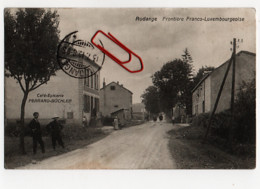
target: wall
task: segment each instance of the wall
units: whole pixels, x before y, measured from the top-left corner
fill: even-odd
[[[41,86],[33,91],[29,93],[25,109],[25,119],[31,119],[33,112],[39,111],[40,117],[38,118],[47,120],[51,118],[55,114],[63,118],[67,119],[67,112],[73,112],[74,120],[67,120],[73,122],[79,118],[79,113],[78,111],[79,107],[79,103],[78,94],[79,96],[78,84],[79,80],[71,77],[66,74],[62,71],[58,71],[56,76],[52,76],[49,82]],[[12,78],[5,78],[5,115],[6,119],[20,119],[20,108],[23,95],[22,91],[18,83]],[[37,99],[42,100],[59,100],[59,103],[36,102]],[[47,94],[56,95],[64,95],[61,97],[45,97],[42,95],[49,95]],[[62,99],[66,102],[61,102]]]
[[[251,80],[254,76],[255,68],[255,56],[245,53],[240,53],[236,56],[236,60],[235,87],[235,92],[236,94],[243,80],[247,81]],[[225,72],[227,68],[228,64],[226,63],[218,68],[210,75],[211,81],[211,110],[213,109],[217,96],[218,92],[224,76]],[[219,102],[216,112],[219,112],[230,108],[231,97],[232,77],[232,66],[231,66],[224,86]]]
[[[205,100],[204,98],[205,102],[205,112],[209,112],[211,109],[211,77],[207,77],[207,78],[204,82],[205,98],[204,96]]]
[[[95,74],[95,77],[97,77],[97,79],[94,83],[94,79],[93,82],[94,84],[95,82],[97,86],[95,88],[95,83],[91,89],[91,85],[86,85],[86,81],[82,80],[81,82],[82,82],[80,86],[82,86],[82,88],[80,90],[80,101],[79,112],[81,112],[81,117],[82,119],[84,115],[86,118],[88,123],[90,122],[91,118],[91,111],[92,113],[91,107],[91,103],[87,104],[88,107],[90,111],[89,112],[85,112],[83,111],[84,107],[84,95],[86,95],[90,97],[90,99],[93,98],[99,99],[99,105],[100,103],[100,97],[99,95],[100,91],[99,87],[100,79],[100,71]],[[96,108],[97,112],[97,114],[100,110],[100,106],[96,107],[94,102],[93,107],[94,108]],[[91,81],[90,77],[89,80],[90,81]]]
[[[192,111],[194,116],[196,112],[196,106],[198,109],[197,114],[203,113],[203,101],[205,101],[205,112],[210,112],[213,108],[225,73],[228,65],[228,61],[223,64],[214,70],[197,88],[192,95]],[[255,75],[255,60],[256,62],[255,56],[251,53],[243,52],[239,52],[236,56],[235,91],[236,94],[243,80],[244,81],[250,81]],[[230,108],[231,97],[232,77],[232,66],[231,66],[220,98],[216,112],[219,112]]]
[[[199,113],[203,113],[205,111],[204,107],[206,106],[202,104],[205,103],[205,82],[206,81],[202,82],[192,94],[192,100],[193,104],[192,105],[193,109],[192,110],[192,114],[195,115],[195,114],[198,115]]]
[[[104,87],[100,90],[100,111],[101,111],[103,116],[110,116],[111,113],[123,108],[124,109],[129,109],[131,112],[132,102],[132,94],[127,90],[121,86],[114,82],[111,83]],[[111,90],[110,87],[113,86],[115,87],[115,90]],[[117,104],[117,108],[116,106]]]

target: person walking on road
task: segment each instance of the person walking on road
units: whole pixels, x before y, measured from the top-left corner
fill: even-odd
[[[117,130],[119,129],[119,121],[117,116],[115,116],[114,121],[114,129]]]
[[[87,119],[84,115],[83,118],[82,123],[84,128],[88,127],[87,126]]]
[[[58,118],[58,116],[54,116],[52,119],[54,120],[47,125],[47,129],[48,133],[50,133],[51,134],[52,144],[54,151],[56,148],[56,141],[57,141],[59,145],[63,148],[64,148],[64,143],[62,139],[61,132],[61,131],[63,128],[63,127],[58,121],[59,116]]]
[[[175,118],[176,117],[172,116],[172,124],[175,124]]]
[[[163,119],[163,115],[161,113],[159,116],[159,120],[162,121]]]
[[[33,153],[36,154],[37,150],[37,143],[39,143],[41,147],[42,153],[45,153],[45,148],[44,143],[42,139],[42,135],[41,128],[40,124],[38,120],[39,114],[38,112],[34,112],[33,115],[34,118],[33,118],[29,124],[29,126],[31,133],[33,141]]]

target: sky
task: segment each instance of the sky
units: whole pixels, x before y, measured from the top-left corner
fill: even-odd
[[[152,85],[151,75],[160,70],[163,65],[168,62],[181,57],[185,48],[187,47],[193,59],[193,67],[195,73],[201,66],[212,66],[217,67],[230,58],[232,45],[230,43],[234,38],[243,39],[243,43],[239,44],[237,52],[244,50],[256,53],[255,9],[244,9],[194,9],[152,8],[144,8],[140,9],[136,8],[107,8],[99,9],[91,8],[81,9],[69,8],[67,9],[57,9],[60,16],[60,37],[61,39],[70,32],[77,30],[80,37],[84,40],[89,41],[96,31],[101,30],[106,33],[110,32],[114,36],[122,43],[132,51],[141,57],[144,67],[143,71],[136,73],[132,73],[128,72],[107,56],[101,70],[101,87],[104,79],[107,84],[113,81],[117,81],[129,90],[133,92],[133,103],[137,103],[141,102],[140,96],[148,86]],[[244,18],[244,21],[229,22],[227,21],[187,21],[186,17],[199,17],[203,18],[222,17],[227,18],[231,17],[238,18],[236,17]],[[135,17],[156,17],[158,21],[137,21]],[[179,17],[184,18],[184,21],[162,21],[163,17]],[[110,43],[104,42],[104,48],[111,50],[115,50]],[[139,65],[139,60],[135,59],[132,65]],[[125,58],[125,54],[121,56]],[[120,52],[125,53],[124,51],[118,51]]]

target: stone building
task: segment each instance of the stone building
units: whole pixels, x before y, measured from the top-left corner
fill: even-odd
[[[105,84],[105,80],[103,83],[103,88],[100,89],[100,111],[103,117],[104,116],[111,116],[111,113],[113,113],[119,110],[124,110],[124,112],[129,112],[131,118],[132,108],[132,97],[133,93],[129,90],[125,88],[122,84],[119,84],[119,82],[112,82],[107,85]],[[126,115],[124,116],[129,118],[129,115]]]
[[[198,83],[192,91],[192,114],[197,115],[201,113],[208,112],[212,111],[223,79],[228,65],[229,60],[228,60],[210,73],[205,75],[202,80]],[[255,78],[256,64],[256,55],[253,53],[245,51],[242,51],[236,54],[235,89],[235,93],[237,92],[242,82],[243,81],[247,82]],[[231,98],[232,76],[232,66],[231,66],[220,98],[216,112],[220,112],[230,108]]]
[[[32,117],[33,112],[39,112],[40,114],[39,120],[44,124],[50,121],[54,114],[58,116],[64,120],[66,124],[81,125],[83,117],[84,115],[89,123],[91,116],[92,112],[99,113],[99,94],[100,72],[97,72],[94,76],[83,79],[79,79],[71,77],[65,73],[61,70],[56,72],[56,76],[52,76],[47,84],[45,84],[31,92],[29,94],[25,108],[25,122],[28,122]],[[23,94],[21,89],[18,83],[13,78],[9,78],[5,77],[5,119],[7,122],[14,122],[20,119],[20,108],[22,100]],[[92,61],[88,59],[89,62],[85,62],[85,64],[89,63],[93,66],[99,66]],[[90,75],[92,70],[87,70]]]

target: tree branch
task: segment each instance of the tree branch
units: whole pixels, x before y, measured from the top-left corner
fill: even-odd
[[[48,82],[50,78],[49,76],[45,81],[36,86],[35,85],[30,88],[29,91],[32,91],[36,89],[42,85]],[[36,83],[35,82],[35,84],[36,84]]]
[[[37,81],[33,81],[33,85],[32,83],[30,90],[31,88],[32,90],[33,86],[34,88],[37,83]]]
[[[16,80],[18,80],[18,82],[23,92],[25,93],[25,90],[23,86],[19,77],[20,76],[13,75]]]

